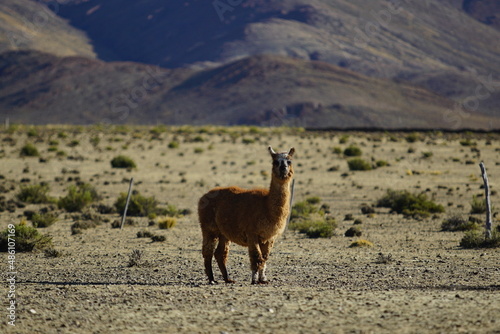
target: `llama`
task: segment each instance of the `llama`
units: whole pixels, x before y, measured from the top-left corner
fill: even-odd
[[[214,188],[200,198],[198,212],[203,238],[202,254],[204,259],[205,272],[208,277],[210,285],[215,283],[212,267],[212,256],[216,259],[218,266],[226,283],[235,283],[229,277],[226,265],[230,243],[232,242],[248,248],[252,273],[252,284],[268,284],[265,273],[267,261],[275,240],[282,234],[285,229],[290,209],[290,182],[293,176],[292,157],[296,149],[292,148],[287,152],[276,153],[269,145],[268,149],[273,161],[271,184],[269,189],[256,189],[246,190],[235,186]]]

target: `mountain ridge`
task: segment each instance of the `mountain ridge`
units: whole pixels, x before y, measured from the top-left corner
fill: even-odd
[[[14,121],[29,122],[36,124],[57,123],[89,124],[104,122],[138,124],[206,124],[229,125],[249,124],[278,126],[283,125],[318,128],[331,127],[377,127],[390,129],[411,127],[426,128],[452,128],[463,126],[480,129],[500,127],[498,118],[471,114],[463,119],[464,123],[458,124],[447,114],[454,113],[455,102],[425,89],[387,79],[366,77],[350,70],[319,61],[308,61],[273,55],[262,55],[245,58],[214,69],[199,70],[185,69],[167,69],[129,62],[106,62],[80,57],[62,57],[31,51],[14,51],[0,55],[0,74],[5,81],[0,86],[0,114]],[[18,71],[30,75],[20,76]],[[21,60],[24,70],[19,64]]]
[[[434,125],[446,128],[464,127],[470,124],[475,128],[498,127],[500,96],[500,31],[495,25],[497,6],[486,7],[479,0],[374,1],[350,0],[279,0],[216,1],[186,0],[182,2],[167,2],[159,0],[140,0],[132,2],[121,0],[67,0],[56,6],[48,0],[6,0],[0,20],[0,30],[15,34],[34,25],[29,23],[43,1],[54,11],[37,32],[41,40],[33,39],[22,47],[0,40],[2,82],[0,86],[0,117],[37,122],[62,119],[83,123],[104,121],[152,123],[156,122],[234,124],[268,124],[285,123],[309,126],[345,126],[428,127]]]

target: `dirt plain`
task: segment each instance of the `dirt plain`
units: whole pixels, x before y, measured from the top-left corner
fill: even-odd
[[[29,135],[26,127],[0,132],[0,182],[6,199],[14,198],[21,184],[49,183],[53,197],[63,196],[68,185],[81,181],[92,184],[102,196],[101,204],[111,206],[121,193],[127,191],[130,177],[134,177],[134,189],[147,196],[154,196],[164,208],[168,204],[192,210],[171,229],[161,230],[146,217],[132,217],[137,225],[116,229],[109,224],[120,217],[117,213],[100,215],[109,222],[72,236],[71,225],[82,217],[59,210],[59,221],[39,231],[53,236],[54,248],[63,254],[59,257],[46,257],[43,252],[16,253],[16,327],[7,324],[7,284],[2,285],[2,319],[0,331],[12,333],[464,333],[500,333],[500,249],[462,249],[459,245],[463,232],[441,232],[441,222],[455,213],[468,218],[472,196],[483,193],[478,162],[485,161],[493,191],[492,202],[497,208],[500,158],[500,135],[469,133],[419,133],[415,142],[407,142],[408,133],[310,132],[293,129],[230,128],[66,127],[36,127]],[[201,195],[216,185],[236,185],[244,187],[267,187],[269,183],[270,161],[267,151],[268,144],[280,151],[295,147],[295,202],[317,195],[329,207],[338,224],[335,237],[327,239],[310,239],[289,229],[277,242],[268,263],[269,285],[251,286],[247,249],[232,245],[228,266],[236,283],[209,285],[204,274],[201,253],[201,237],[196,214],[197,201]],[[423,219],[410,219],[378,207],[375,214],[365,215],[360,210],[361,204],[373,205],[388,189],[424,192],[446,208],[446,213]],[[385,160],[390,165],[369,171],[349,171],[345,156],[334,153],[334,146],[343,149],[353,143],[363,150],[362,158],[372,161]],[[344,233],[354,222],[345,215],[361,220],[362,238],[373,242],[373,247],[348,247],[357,238],[344,237]],[[28,206],[0,213],[0,228],[19,223],[25,210],[36,210],[48,204]],[[137,169],[111,169],[110,160],[121,153],[136,160]],[[20,157],[19,150],[27,142],[34,142],[42,157]],[[128,259],[133,250],[142,250],[145,265],[128,267]],[[146,230],[165,236],[165,242],[153,242],[148,238],[137,238],[137,232]],[[3,283],[8,279],[7,253],[0,253]],[[178,148],[167,147],[172,140],[180,143]]]

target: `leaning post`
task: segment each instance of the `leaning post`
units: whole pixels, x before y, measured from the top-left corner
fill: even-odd
[[[291,189],[291,193],[289,205],[289,214],[287,218],[286,227],[288,228],[289,223],[291,218],[292,211],[292,207],[294,196],[294,191],[295,179],[292,179]]]
[[[484,183],[485,194],[486,206],[486,239],[490,239],[492,235],[491,232],[492,225],[491,214],[491,209],[490,192],[488,179],[485,166],[483,162],[482,161],[479,165],[481,170],[482,176]]]
[[[127,197],[125,206],[120,227],[120,229],[123,229],[123,226],[125,221],[128,208],[130,198],[132,190],[133,182],[133,176],[130,181],[128,194]]]

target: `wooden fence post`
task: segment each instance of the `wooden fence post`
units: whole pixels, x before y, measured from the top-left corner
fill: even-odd
[[[481,162],[480,165],[482,176],[484,183],[485,192],[486,208],[486,239],[490,239],[492,235],[491,232],[492,225],[491,214],[491,209],[490,192],[488,179],[485,166],[483,162]]]
[[[120,224],[120,229],[123,229],[123,226],[125,221],[128,208],[130,198],[132,190],[133,182],[133,176],[130,181],[128,194],[127,196],[126,203],[122,217],[121,226]]]

